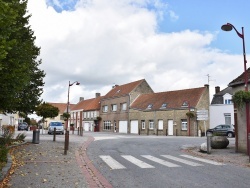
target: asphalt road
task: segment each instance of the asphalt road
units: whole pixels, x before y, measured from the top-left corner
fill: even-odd
[[[234,187],[249,188],[250,186],[250,181],[249,176],[250,172],[250,168],[239,167],[232,164],[213,163],[210,161],[200,161],[201,158],[195,159],[189,159],[190,155],[182,151],[183,146],[199,145],[204,142],[206,142],[206,138],[190,137],[143,136],[97,133],[85,133],[85,135],[92,135],[96,140],[90,144],[87,150],[88,157],[92,161],[94,165],[113,186],[113,187],[130,188],[144,188],[181,187],[185,188],[202,187],[236,188]]]

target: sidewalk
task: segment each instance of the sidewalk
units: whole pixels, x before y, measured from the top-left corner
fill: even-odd
[[[46,140],[48,141],[42,141],[38,144],[33,144],[29,142],[21,146],[15,147],[12,153],[15,157],[12,161],[15,168],[10,170],[11,174],[7,179],[11,180],[7,183],[7,187],[30,188],[44,187],[57,188],[69,188],[67,187],[76,188],[84,188],[88,186],[81,171],[81,168],[76,161],[75,151],[81,147],[82,143],[69,143],[69,149],[66,156],[64,153],[64,142],[60,141],[54,141],[56,142]],[[84,139],[87,140],[87,137]]]
[[[230,143],[226,149],[211,149],[211,154],[203,153],[199,151],[199,146],[195,146],[187,148],[183,148],[183,151],[188,153],[192,155],[208,159],[228,164],[232,164],[238,166],[250,168],[249,157],[248,155],[241,153],[236,153],[235,150],[235,144],[230,142]]]

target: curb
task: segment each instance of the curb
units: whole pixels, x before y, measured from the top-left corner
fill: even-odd
[[[87,182],[90,187],[91,188],[102,187],[107,188],[111,188],[113,187],[105,177],[96,169],[91,161],[88,157],[86,152],[88,147],[90,143],[94,141],[94,138],[92,137],[88,137],[88,139],[84,144],[80,150],[75,152],[75,154],[77,162],[81,169],[83,174],[86,179]]]
[[[0,173],[0,182],[1,182],[6,178],[9,173],[10,170],[12,166],[12,161],[13,163],[12,158],[12,157],[8,152],[7,158],[7,162],[6,164],[2,169]],[[14,145],[8,147],[9,149],[10,147],[10,149],[18,146],[23,145],[27,143],[27,141],[24,141],[24,142]]]

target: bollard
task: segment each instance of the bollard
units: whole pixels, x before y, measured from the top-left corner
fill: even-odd
[[[80,135],[83,136],[83,127],[81,125],[80,130]]]
[[[53,141],[57,140],[56,139],[56,128],[54,128],[53,135]]]
[[[211,132],[207,132],[207,154],[211,154],[211,141],[212,133]]]
[[[248,146],[249,145],[249,147],[250,147],[250,133],[248,133],[248,142],[249,142]],[[248,154],[249,155],[249,163],[250,163],[250,153]],[[249,148],[250,149],[250,148]],[[249,150],[250,151],[250,150]]]
[[[168,129],[166,129],[166,136],[168,136]]]
[[[149,127],[147,130],[147,135],[149,135]]]
[[[77,130],[77,134],[80,135],[80,127],[78,127]]]
[[[64,150],[64,155],[67,155],[67,151],[69,146],[69,132],[70,131],[66,130],[65,137]]]

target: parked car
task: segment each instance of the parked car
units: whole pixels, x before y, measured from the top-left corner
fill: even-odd
[[[26,122],[22,122],[18,124],[18,131],[23,130],[24,130],[28,131],[29,127],[29,126]]]
[[[230,138],[235,136],[235,130],[233,125],[230,125],[223,124],[219,125],[211,129],[209,129],[208,128],[207,133],[210,132],[214,135],[222,136],[226,136],[230,137]]]
[[[56,134],[64,134],[64,127],[62,123],[60,122],[50,122],[48,128],[48,134],[53,134],[54,130],[55,127],[56,129]]]

